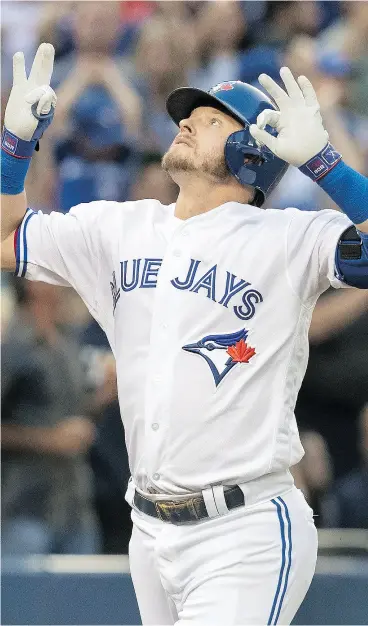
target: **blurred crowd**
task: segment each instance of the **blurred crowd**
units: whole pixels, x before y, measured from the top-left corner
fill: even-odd
[[[350,166],[368,175],[368,6],[367,2],[303,1],[192,1],[18,2],[2,1],[2,112],[6,103],[12,80],[12,54],[23,49],[28,70],[39,42],[52,42],[57,53],[52,85],[59,96],[54,121],[41,141],[41,148],[32,163],[27,180],[27,198],[32,209],[67,211],[76,204],[100,199],[121,201],[155,197],[166,205],[176,201],[177,189],[159,163],[178,130],[165,112],[165,98],[175,87],[189,85],[205,89],[225,80],[239,79],[259,87],[257,78],[262,71],[279,80],[279,67],[287,64],[296,75],[306,74],[316,89],[329,138]],[[2,277],[2,553],[126,553],[130,534],[130,513],[124,495],[129,475],[123,428],[118,407],[114,363],[106,338],[72,290]],[[368,291],[331,289],[320,298],[314,313],[310,333],[310,361],[295,410],[306,455],[294,471],[296,481],[315,510],[317,526],[368,528]],[[281,209],[291,205],[306,210],[337,208],[322,190],[292,166],[266,205]]]

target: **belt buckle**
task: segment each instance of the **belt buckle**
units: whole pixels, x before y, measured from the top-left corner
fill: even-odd
[[[194,504],[194,498],[182,502],[166,501],[156,501],[155,506],[158,516],[161,520],[177,524],[188,522],[198,519],[198,516]]]

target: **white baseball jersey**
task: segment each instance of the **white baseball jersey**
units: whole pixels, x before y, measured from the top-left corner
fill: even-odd
[[[184,221],[174,217],[175,205],[165,206],[154,200],[120,203],[99,201],[74,207],[67,216],[56,212],[49,215],[28,211],[16,237],[17,274],[35,280],[74,287],[106,333],[116,358],[119,398],[133,480],[140,490],[177,494],[201,490],[215,484],[236,484],[287,468],[298,462],[303,454],[294,414],[295,403],[308,360],[308,332],[313,308],[319,295],[331,285],[338,287],[343,285],[335,276],[335,251],[340,235],[352,223],[337,211],[303,212],[296,209],[266,210],[231,202]]]

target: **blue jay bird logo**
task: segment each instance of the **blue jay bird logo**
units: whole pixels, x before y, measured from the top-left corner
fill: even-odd
[[[248,335],[248,331],[244,328],[234,333],[218,335],[220,334],[207,335],[197,342],[192,344],[188,344],[182,347],[183,350],[197,354],[206,360],[214,377],[216,388],[229,371],[238,363],[248,363],[256,353],[255,349],[247,345],[245,341]]]

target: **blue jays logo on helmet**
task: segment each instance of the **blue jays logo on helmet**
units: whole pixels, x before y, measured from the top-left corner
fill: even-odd
[[[236,84],[236,81],[230,81],[226,82],[223,82],[211,88],[211,93],[215,93],[219,91],[226,91],[230,90],[234,88],[234,84]]]
[[[205,336],[197,342],[183,346],[183,350],[197,354],[203,358],[209,366],[215,381],[216,387],[236,364],[241,363],[248,363],[252,357],[256,354],[255,349],[247,345],[245,341],[248,335],[248,330],[242,329],[234,333],[226,334],[213,334]]]
[[[215,86],[207,92],[194,88],[180,88],[173,91],[169,96],[166,104],[168,113],[177,125],[184,119],[188,118],[194,109],[201,106],[208,106],[216,108],[232,116],[242,124],[243,130],[236,131],[229,136],[225,145],[225,161],[230,171],[242,185],[249,185],[255,189],[254,205],[261,206],[264,202],[265,198],[279,182],[287,170],[288,164],[276,156],[265,146],[261,146],[254,140],[249,131],[249,126],[257,121],[257,116],[265,109],[277,109],[275,103],[260,90],[246,83],[239,81],[226,81]],[[266,125],[267,132],[275,135],[275,130]]]

